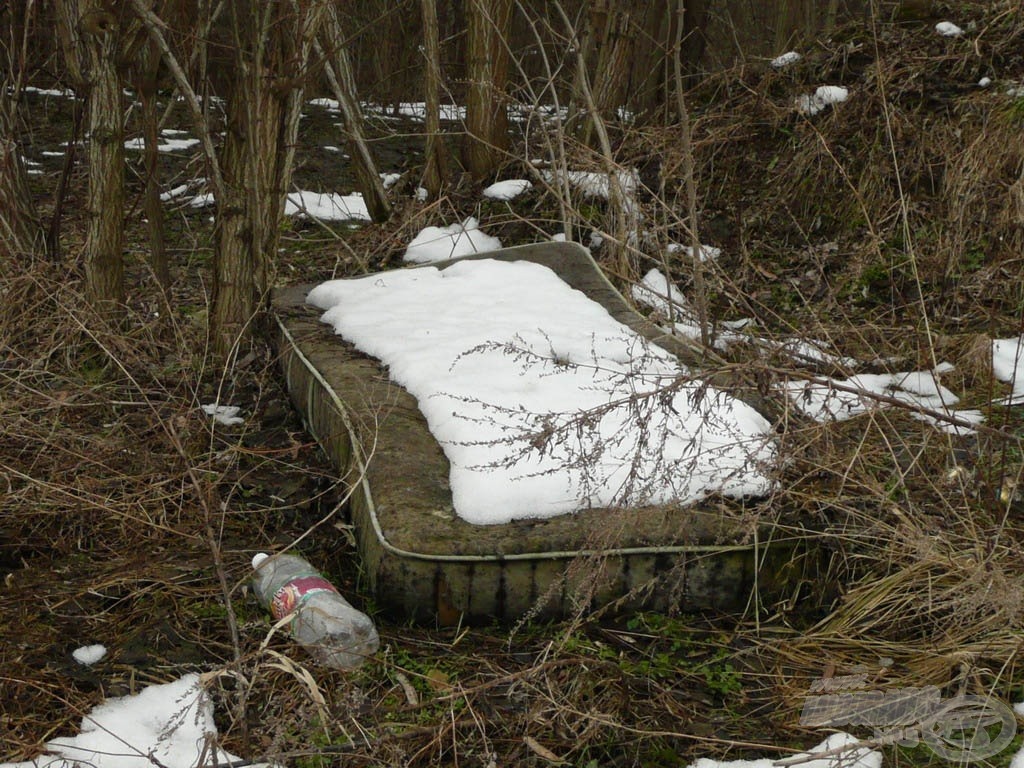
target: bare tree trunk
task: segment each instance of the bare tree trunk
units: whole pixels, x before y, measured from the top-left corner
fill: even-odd
[[[694,281],[695,303],[700,331],[702,349],[710,350],[708,302],[703,267],[703,256],[699,237],[694,155],[689,117],[685,102],[682,68],[682,52],[684,21],[686,10],[686,0],[677,0],[677,35],[674,50],[674,74],[678,116],[681,128],[682,148],[684,163],[684,179],[686,192]]]
[[[223,180],[215,238],[212,329],[217,353],[226,358],[251,339],[254,321],[264,308],[276,259],[285,197],[291,178],[295,143],[310,55],[326,9],[326,0],[309,0],[300,4],[279,0],[264,0],[234,5],[232,21],[237,44],[234,77],[228,99],[228,124],[220,161]]]
[[[359,101],[350,59],[344,41],[345,37],[336,7],[331,3],[325,13],[324,24],[319,36],[320,42],[316,45],[318,54],[326,59],[325,72],[344,119],[348,142],[357,180],[369,213],[374,222],[385,222],[391,217],[391,207],[371,153],[363,134],[363,116]]]
[[[436,0],[421,0],[421,10],[424,40],[423,47],[426,66],[425,77],[425,124],[426,134],[425,161],[422,183],[430,199],[436,199],[446,181],[447,171],[446,153],[440,126],[440,97],[442,84],[440,54],[439,32]]]
[[[467,68],[468,86],[466,110],[466,142],[464,146],[465,165],[475,180],[482,180],[492,175],[497,169],[509,145],[505,90],[509,64],[508,39],[510,31],[512,0],[467,0],[466,7],[468,28],[467,43]]]
[[[88,98],[89,161],[88,224],[84,256],[87,294],[97,312],[113,317],[120,315],[124,308],[123,248],[124,244],[124,165],[122,89],[116,67],[116,50],[118,39],[116,20],[91,1],[82,5],[83,13],[81,25],[88,62],[89,93]]]
[[[160,198],[159,145],[159,119],[156,98],[160,60],[160,52],[150,40],[145,47],[145,52],[140,58],[140,71],[137,85],[142,107],[145,177],[144,206],[147,222],[147,230],[150,246],[149,263],[154,276],[161,288],[165,289],[170,285],[171,279],[164,238],[164,210]]]
[[[592,91],[591,97],[599,115],[606,120],[616,118],[618,109],[624,105],[635,62],[638,18],[643,16],[642,9],[634,7],[634,0],[595,0],[591,7],[584,42],[583,58],[592,68],[592,74],[588,77]],[[592,117],[582,121],[577,130],[577,136],[581,142],[589,146],[594,142],[596,126]],[[586,108],[586,98],[576,90],[573,101],[582,108]],[[582,81],[578,77],[574,82],[577,89]]]
[[[30,255],[45,252],[45,231],[36,210],[28,184],[20,149],[16,137],[17,99],[21,91],[30,23],[28,17],[14,18],[14,9],[0,10],[0,25],[7,30],[0,39],[0,127],[0,257],[15,253]],[[26,6],[25,14],[31,10]]]
[[[14,136],[14,122],[16,103],[8,93],[7,82],[0,82],[0,155],[0,249],[11,253],[32,254],[45,252],[45,231],[37,214],[28,185],[19,147]]]

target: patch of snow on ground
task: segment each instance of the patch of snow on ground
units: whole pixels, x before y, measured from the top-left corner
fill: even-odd
[[[953,411],[949,408],[960,400],[956,395],[940,384],[933,371],[887,374],[859,374],[846,379],[833,379],[825,383],[792,381],[783,387],[796,407],[806,415],[819,421],[843,420],[892,405],[875,396],[890,398],[914,408],[920,408],[951,416],[974,425],[980,424],[983,419],[981,411],[971,410]],[[910,410],[910,416],[931,424],[940,430],[962,435],[973,432],[969,427],[957,425],[931,415]]]
[[[649,307],[673,322],[671,332],[701,342],[701,334],[696,312],[676,285],[667,279],[657,268],[649,270],[639,284],[632,285],[631,296],[635,302]],[[859,362],[852,358],[836,355],[827,351],[829,344],[813,339],[767,339],[737,332],[754,323],[750,317],[737,320],[716,322],[723,330],[715,330],[714,348],[725,350],[732,343],[743,341],[780,351],[799,363],[822,363],[838,367],[855,367]],[[702,246],[702,250],[712,246]]]
[[[27,86],[22,90],[26,93],[32,93],[39,96],[73,98],[75,94],[73,90],[69,89],[44,89],[31,86]]]
[[[241,759],[213,746],[217,733],[211,701],[201,686],[199,675],[191,673],[174,682],[146,687],[138,694],[106,700],[95,707],[82,720],[79,735],[54,738],[45,745],[48,753],[28,762],[0,764],[0,768],[68,768],[74,765],[86,765],[96,768],[151,768],[156,765],[172,768],[193,768],[204,758],[204,765],[230,764]]]
[[[959,37],[963,35],[963,29],[951,22],[947,21],[942,21],[935,24],[935,29],[938,34],[945,37]]]
[[[238,416],[241,407],[235,406],[227,406],[214,403],[202,405],[201,408],[205,414],[213,418],[215,422],[227,426],[232,426],[244,423],[244,419]]]
[[[797,62],[802,58],[801,54],[795,51],[789,51],[777,57],[770,62],[771,67],[778,69],[782,69],[791,65]]]
[[[160,200],[163,202],[167,202],[180,196],[188,192],[189,188],[190,188],[188,184],[182,184],[171,189],[166,192],[160,194]]]
[[[484,189],[482,193],[484,197],[491,199],[509,201],[532,188],[531,182],[524,179],[510,179],[497,182]]]
[[[567,175],[568,182],[584,195],[590,197],[609,199],[611,185],[608,173],[573,170],[568,170]],[[638,173],[633,169],[616,171],[615,177],[624,195],[631,196],[638,185],[639,179]],[[548,178],[553,179],[555,175],[548,173]]]
[[[297,191],[289,194],[286,200],[285,214],[309,217],[325,221],[346,221],[355,220],[370,221],[371,217],[361,193],[354,193],[350,195],[343,195],[335,193],[321,193],[306,191]]]
[[[653,268],[646,273],[639,284],[634,284],[631,288],[631,295],[634,300],[645,305],[658,312],[667,319],[675,320],[690,313],[689,303],[682,292],[660,270]]]
[[[882,755],[878,751],[856,746],[859,742],[856,738],[848,734],[840,732],[831,735],[826,740],[809,751],[780,760],[773,758],[764,758],[749,760],[719,761],[701,757],[688,768],[777,768],[781,765],[790,763],[801,768],[882,768]],[[836,753],[814,758],[814,754],[829,753]]]
[[[697,342],[702,342],[702,334],[696,312],[682,293],[660,270],[655,268],[648,271],[639,284],[634,284],[631,288],[631,296],[635,302],[648,306],[669,321],[671,325],[665,330]],[[746,336],[726,330],[719,333],[712,343],[716,349],[725,350],[731,342],[747,339]]]
[[[84,646],[77,648],[72,652],[72,656],[76,662],[85,666],[90,666],[102,660],[107,655],[107,650],[105,646],[101,644],[94,644],[92,645]]]
[[[817,115],[828,106],[846,101],[849,95],[848,89],[840,86],[819,86],[813,95],[801,95],[796,98],[796,109],[802,114],[809,116]]]
[[[157,151],[163,153],[189,149],[199,144],[200,140],[196,138],[178,139],[166,138],[157,145]],[[139,137],[125,141],[124,145],[126,149],[137,150],[143,150],[146,146],[143,138]]]
[[[410,243],[403,258],[405,262],[420,263],[430,263],[467,255],[499,250],[502,246],[500,239],[488,235],[480,230],[477,219],[469,217],[460,224],[455,224],[444,227],[429,226],[420,231]]]
[[[700,262],[705,263],[711,261],[716,261],[721,255],[722,249],[717,247],[705,244],[701,244],[699,248],[700,254]],[[693,250],[692,246],[675,243],[669,243],[666,249],[668,253],[684,253],[688,258],[692,258],[693,254]]]
[[[367,112],[375,113],[383,117],[392,117],[396,111],[398,116],[417,119],[425,119],[426,113],[426,107],[424,102],[403,102],[396,105],[363,104],[364,108]],[[446,121],[457,121],[465,119],[465,107],[453,104],[441,104],[439,107],[440,119]]]
[[[1024,402],[1024,336],[1013,338],[992,340],[992,366],[993,374],[997,380],[1010,384],[1012,391],[1010,396],[1002,402],[1007,403]]]
[[[456,513],[473,524],[491,524],[526,518],[545,518],[592,507],[601,508],[619,504],[691,503],[717,491],[730,496],[763,495],[773,486],[768,474],[776,456],[769,423],[748,405],[687,375],[676,359],[612,318],[604,308],[568,286],[548,268],[528,262],[503,262],[486,259],[459,262],[443,270],[427,267],[324,283],[309,293],[309,302],[326,311],[321,319],[365,353],[381,359],[393,379],[413,394],[451,465],[450,481]]]

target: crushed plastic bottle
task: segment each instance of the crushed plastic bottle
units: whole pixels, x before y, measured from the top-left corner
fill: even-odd
[[[252,565],[256,572],[253,581],[255,594],[261,603],[270,610],[276,621],[290,614],[295,614],[290,626],[291,636],[309,651],[319,664],[338,669],[354,668],[379,649],[379,636],[371,618],[351,606],[340,594],[334,586],[301,557],[287,554],[272,556],[261,553],[253,558]]]

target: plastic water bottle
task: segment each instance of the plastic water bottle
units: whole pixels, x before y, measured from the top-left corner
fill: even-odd
[[[339,593],[335,587],[301,557],[285,554],[270,556],[261,552],[253,558],[252,564],[256,572],[253,581],[255,594],[262,604],[269,608],[275,621],[294,613],[290,628],[291,636],[309,651],[319,664],[338,669],[354,668],[379,649],[379,636],[371,618],[351,606]]]

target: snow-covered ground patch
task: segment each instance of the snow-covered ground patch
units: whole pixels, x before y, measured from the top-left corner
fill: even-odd
[[[1024,336],[1019,337],[993,340],[992,345],[992,366],[993,374],[997,380],[1010,384],[1012,392],[1010,396],[1002,401],[1006,403],[1024,403]]]
[[[716,261],[721,255],[722,249],[718,247],[705,244],[699,245],[699,258],[702,263],[712,261]],[[684,245],[677,243],[669,243],[666,249],[668,253],[683,253],[689,258],[693,258],[693,248],[689,245]]]
[[[167,202],[176,198],[180,197],[188,192],[190,188],[190,184],[183,184],[174,187],[167,191],[160,194],[160,200],[163,202]]]
[[[349,221],[353,220],[370,221],[371,218],[361,192],[345,195],[334,193],[321,193],[306,191],[298,191],[289,194],[286,200],[285,214],[309,217],[325,221]]]
[[[502,245],[499,239],[486,234],[479,229],[477,218],[469,217],[461,223],[442,227],[427,227],[420,231],[408,246],[403,258],[406,262],[419,263],[430,263],[472,254],[488,252],[500,249]]]
[[[308,104],[324,108],[330,111],[340,111],[340,104],[337,100],[329,98],[315,98],[308,101]]]
[[[457,263],[444,270],[427,267],[324,283],[311,292],[308,301],[326,311],[321,318],[360,350],[383,361],[393,379],[413,394],[451,465],[450,481],[456,514],[475,524],[501,523],[524,518],[544,518],[588,508],[630,504],[690,503],[717,492],[732,496],[759,495],[769,492],[776,450],[769,423],[750,406],[689,376],[676,359],[613,319],[604,308],[569,287],[548,268],[528,262],[504,262],[484,259]]]
[[[963,29],[954,23],[947,21],[940,21],[935,26],[935,31],[940,35],[946,37],[959,37],[963,35]]]
[[[389,105],[385,106],[374,104],[364,104],[363,107],[366,112],[373,113],[385,118],[395,117],[396,116],[421,120],[426,118],[426,107],[424,102],[403,102],[396,105]],[[465,107],[453,104],[439,104],[440,119],[446,121],[457,121],[465,119]]]
[[[801,95],[796,98],[796,109],[802,114],[809,116],[817,115],[828,106],[846,101],[849,95],[848,89],[841,86],[827,86],[819,86],[813,95]]]
[[[322,193],[300,190],[289,194],[285,200],[284,215],[317,219],[324,221],[370,221],[371,217],[361,193],[346,195],[335,193]],[[212,192],[198,194],[187,200],[189,207],[202,208],[214,205],[216,201]],[[165,201],[179,198],[184,192],[180,186],[160,196]]]
[[[190,138],[182,139],[170,138],[165,136],[157,146],[157,152],[166,153],[189,149],[199,144],[200,140],[196,138]],[[144,138],[138,137],[125,141],[124,145],[126,149],[137,150],[143,150],[145,146]]]
[[[858,739],[848,734],[839,732],[831,735],[823,742],[807,752],[780,760],[772,757],[749,760],[739,760],[723,761],[700,758],[688,768],[779,768],[783,765],[790,764],[804,768],[881,768],[882,756],[880,752],[864,747],[857,747]],[[813,757],[826,752],[827,756]]]
[[[101,644],[95,644],[84,646],[77,648],[72,652],[72,656],[76,662],[85,666],[90,666],[105,658],[107,651],[106,647]]]
[[[648,271],[641,281],[631,287],[631,297],[636,303],[650,307],[669,322],[667,330],[676,335],[698,342],[702,342],[702,335],[696,311],[677,287],[657,268]],[[730,343],[748,338],[740,334],[726,330],[719,333],[712,344],[716,349],[725,350]]]
[[[209,416],[216,422],[225,426],[234,426],[244,423],[244,419],[238,415],[241,408],[237,406],[221,405],[217,403],[205,404],[200,407],[205,414]]]
[[[984,419],[980,411],[972,410],[952,411],[951,407],[959,401],[958,397],[939,382],[938,374],[931,370],[888,374],[859,374],[846,379],[830,380],[826,383],[791,381],[784,388],[794,405],[805,414],[819,421],[843,420],[892,405],[881,398],[886,398],[908,406],[910,415],[943,430],[957,434],[971,434],[971,427],[953,424],[948,421],[916,410],[923,409],[976,425]]]
[[[770,62],[770,66],[776,69],[783,69],[797,62],[802,58],[801,54],[795,51],[788,51],[788,52],[781,54]]]
[[[611,187],[611,181],[608,173],[576,170],[568,170],[565,176],[570,184],[585,196],[609,199]],[[615,178],[623,195],[632,196],[639,183],[639,174],[632,169],[616,171]],[[547,176],[550,180],[555,178],[554,174],[548,172]]]
[[[484,189],[482,193],[484,197],[497,200],[511,200],[533,187],[529,180],[521,179],[510,179],[497,182]]]
[[[83,717],[79,735],[58,737],[46,743],[46,755],[25,762],[0,764],[0,768],[68,768],[87,765],[93,768],[151,768],[158,765],[167,768],[192,768],[199,765],[228,765],[241,759],[215,746],[217,734],[212,703],[202,687],[198,674],[191,673],[174,682],[146,687],[136,695],[107,699]]]
[[[75,94],[73,90],[69,89],[47,89],[30,86],[27,86],[22,90],[26,93],[31,93],[38,96],[49,97],[73,98]]]

